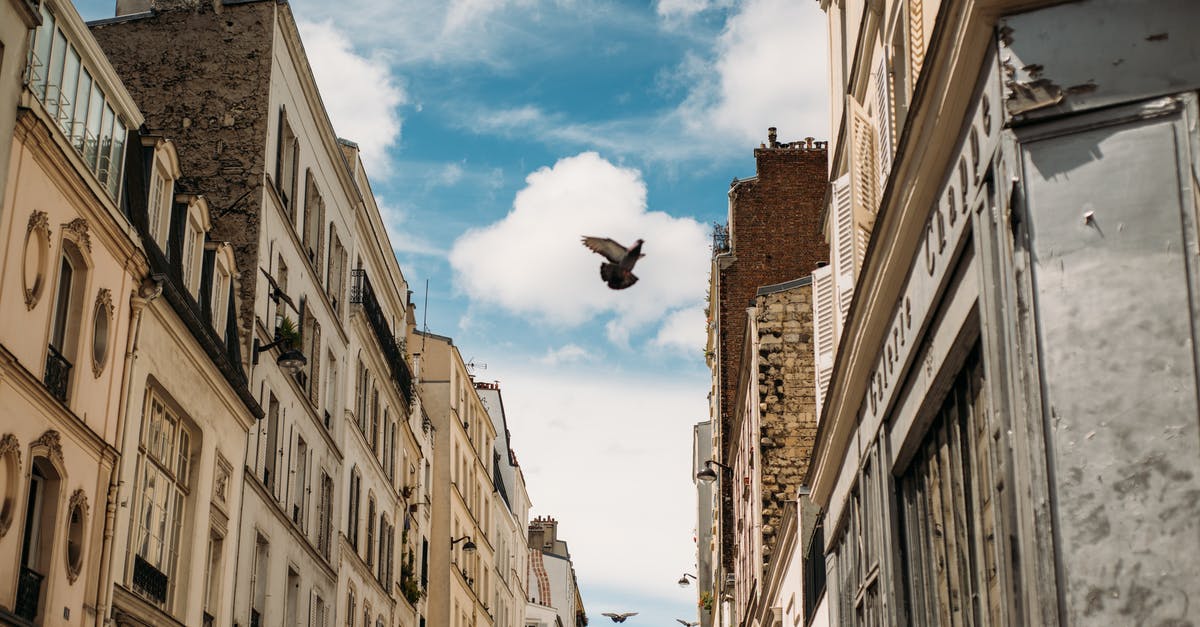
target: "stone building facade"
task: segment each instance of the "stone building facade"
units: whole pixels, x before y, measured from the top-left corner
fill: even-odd
[[[773,128],[766,144],[755,150],[756,177],[734,181],[729,191],[729,226],[716,229],[709,289],[707,362],[714,377],[710,397],[714,470],[722,468],[715,496],[714,565],[716,576],[710,589],[697,592],[715,600],[720,613],[728,618],[735,602],[743,614],[752,605],[746,595],[739,597],[734,588],[744,583],[735,573],[747,570],[760,573],[775,538],[768,533],[765,556],[762,516],[777,517],[781,503],[795,498],[796,476],[783,477],[787,464],[800,464],[803,451],[785,421],[812,419],[812,395],[803,389],[801,362],[812,363],[783,337],[808,342],[812,332],[793,325],[810,324],[811,312],[790,296],[773,295],[770,286],[810,280],[808,276],[828,259],[821,213],[827,170],[825,143],[808,140],[790,143],[778,142]],[[758,307],[761,287],[769,290],[762,294],[767,337],[763,355],[759,356]],[[761,463],[771,459],[770,486],[762,485]],[[758,423],[760,403],[767,403],[769,418],[763,426]]]

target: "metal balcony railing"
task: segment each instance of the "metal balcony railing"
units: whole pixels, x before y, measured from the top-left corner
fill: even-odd
[[[17,594],[14,606],[14,614],[19,617],[32,622],[37,619],[40,596],[41,586],[44,579],[43,575],[23,566],[20,571]]]
[[[168,577],[140,556],[135,556],[132,582],[134,590],[139,592],[152,601],[160,605],[166,603],[169,581]]]
[[[730,237],[728,224],[724,224],[713,222],[711,235],[712,239],[712,254],[716,255],[730,250]]]
[[[71,372],[73,365],[51,344],[48,348],[47,359],[44,377],[44,383],[51,394],[60,401],[66,403]]]
[[[354,269],[352,273],[351,304],[360,304],[374,333],[391,371],[395,383],[406,403],[411,403],[413,398],[413,378],[405,356],[391,329],[375,295],[365,269]]]

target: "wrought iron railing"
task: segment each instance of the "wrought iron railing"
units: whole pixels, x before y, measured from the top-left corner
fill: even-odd
[[[206,611],[205,611],[202,618],[203,622],[203,627],[214,627],[215,623],[215,617]]]
[[[140,555],[135,557],[132,581],[134,589],[159,605],[166,603],[169,581],[169,577],[145,560]]]
[[[412,393],[413,378],[403,350],[397,341],[377,300],[365,269],[354,269],[352,273],[351,303],[361,305],[389,366],[395,383],[406,403],[411,403],[413,398]]]
[[[711,234],[712,240],[712,254],[716,255],[730,250],[730,237],[728,224],[724,224],[713,222]]]
[[[20,570],[17,595],[14,608],[14,614],[19,617],[32,622],[37,618],[40,598],[41,586],[44,579],[44,575],[23,566]]]
[[[255,609],[251,609],[250,622],[250,627],[261,627],[262,621],[261,615],[259,611]]]
[[[51,394],[60,401],[66,403],[72,364],[51,344],[48,349],[44,379],[44,383]]]

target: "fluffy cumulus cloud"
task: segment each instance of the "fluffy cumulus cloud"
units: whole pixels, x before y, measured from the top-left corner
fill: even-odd
[[[715,132],[738,140],[765,141],[767,126],[779,126],[781,138],[829,137],[828,114],[826,22],[816,3],[790,0],[745,0],[728,19],[715,47],[712,63],[686,68],[696,79],[696,87],[678,110],[689,130],[696,134]]]
[[[694,220],[646,210],[646,186],[637,170],[616,166],[593,152],[584,152],[535,171],[526,178],[526,185],[516,196],[510,214],[494,224],[467,232],[456,241],[449,255],[458,286],[475,301],[497,306],[511,313],[530,316],[539,321],[569,327],[603,315],[611,316],[608,329],[610,339],[620,342],[657,323],[670,312],[702,301],[709,256],[705,227]],[[635,270],[640,282],[625,291],[611,291],[598,277],[601,258],[580,244],[581,235],[607,236],[627,245],[639,238],[645,239],[644,256]]]
[[[663,323],[652,343],[657,347],[695,356],[704,349],[707,337],[705,328],[706,320],[703,310],[698,306],[673,311]]]
[[[732,0],[658,0],[656,7],[657,13],[664,17],[689,17],[712,8],[730,5]]]
[[[378,177],[389,172],[391,167],[387,151],[400,140],[402,122],[399,109],[408,99],[399,79],[392,74],[386,60],[380,56],[366,57],[356,53],[349,38],[329,21],[317,22],[301,22],[299,26],[311,66],[331,121],[338,136],[358,143],[369,175]]]

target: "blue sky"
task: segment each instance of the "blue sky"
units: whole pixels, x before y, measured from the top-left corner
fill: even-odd
[[[512,436],[536,514],[555,516],[572,551],[588,615],[598,625],[605,611],[640,611],[627,625],[664,625],[696,615],[694,589],[680,590],[675,582],[683,571],[694,572],[695,493],[690,479],[691,426],[706,417],[709,376],[702,357],[711,222],[726,220],[728,181],[754,175],[753,150],[776,125],[782,141],[828,136],[826,47],[823,16],[815,0],[340,0],[293,0],[292,5],[333,125],[340,135],[359,144],[396,253],[421,312],[427,300],[429,330],[454,337],[464,357],[477,363],[477,379],[501,381]],[[597,276],[600,258],[579,245],[580,234],[646,240],[638,284],[622,292],[608,291]],[[75,0],[85,20],[112,16],[113,0]]]

